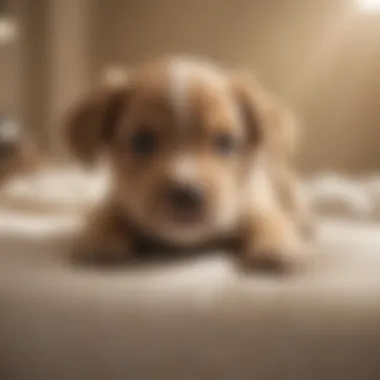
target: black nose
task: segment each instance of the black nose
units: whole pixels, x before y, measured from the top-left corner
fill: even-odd
[[[175,209],[181,211],[195,211],[202,207],[204,200],[204,193],[201,187],[197,185],[193,184],[175,183],[171,183],[168,188],[168,200],[171,206]]]

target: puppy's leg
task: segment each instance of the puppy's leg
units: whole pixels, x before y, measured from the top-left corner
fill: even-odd
[[[294,171],[289,167],[282,165],[275,173],[275,184],[277,193],[283,209],[291,215],[295,220],[298,225],[303,236],[308,238],[314,236],[316,228],[315,223],[315,217],[310,203],[306,196],[306,192],[300,180]]]
[[[131,235],[129,235],[126,226],[124,226],[116,209],[111,204],[104,204],[98,208],[90,215],[84,230],[74,243],[71,257],[74,262],[94,264],[110,264],[119,263],[127,260],[131,257],[132,249]]]
[[[244,266],[253,269],[265,269],[277,271],[285,271],[299,265],[301,261],[301,241],[297,229],[285,213],[279,212],[275,212],[251,215],[243,229],[241,258]]]
[[[275,190],[271,185],[265,184],[255,196],[246,213],[242,228],[242,248],[241,254],[242,264],[249,268],[259,268],[278,271],[285,271],[299,265],[303,256],[301,251],[302,241],[299,226],[293,216],[281,207],[276,196]]]

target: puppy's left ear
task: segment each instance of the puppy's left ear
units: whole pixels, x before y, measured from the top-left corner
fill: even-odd
[[[265,147],[272,153],[279,156],[286,156],[291,155],[295,152],[297,131],[295,119],[289,109],[283,105],[263,88],[261,84],[252,76],[245,74],[232,75],[231,82],[232,90],[240,110],[243,121],[247,127],[249,139],[257,146]]]
[[[270,107],[269,97],[261,86],[254,77],[244,73],[232,74],[230,82],[233,96],[238,106],[238,110],[241,118],[247,130],[249,141],[255,145],[261,144],[267,141],[268,127]]]

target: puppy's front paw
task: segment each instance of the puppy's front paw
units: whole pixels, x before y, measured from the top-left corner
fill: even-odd
[[[240,262],[245,270],[251,271],[252,270],[262,270],[279,273],[288,273],[298,269],[302,263],[302,257],[298,247],[269,245],[267,246],[262,246],[254,244],[246,246],[240,257]]]
[[[303,263],[304,256],[302,252],[302,244],[295,232],[291,230],[287,231],[275,229],[269,233],[256,234],[257,230],[246,236],[243,242],[241,254],[239,255],[240,263],[245,270],[263,270],[278,273],[288,273],[297,270]]]
[[[113,203],[105,202],[101,204],[88,215],[88,219],[85,220],[84,229],[80,231],[72,246],[70,258],[75,263],[82,264],[105,265],[116,265],[128,261],[132,255],[132,240],[128,230],[123,224],[119,216],[117,208],[113,207]]]

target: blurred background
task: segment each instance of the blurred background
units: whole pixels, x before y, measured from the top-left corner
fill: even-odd
[[[1,0],[0,5],[0,111],[16,116],[43,150],[57,156],[62,152],[58,131],[66,108],[86,92],[97,86],[107,71],[122,66],[128,67],[146,59],[170,53],[183,53],[204,56],[238,69],[243,68],[256,72],[262,82],[292,106],[302,123],[304,131],[304,145],[300,161],[301,167],[306,173],[333,170],[349,173],[365,173],[380,170],[380,0],[374,0],[178,0]]]

